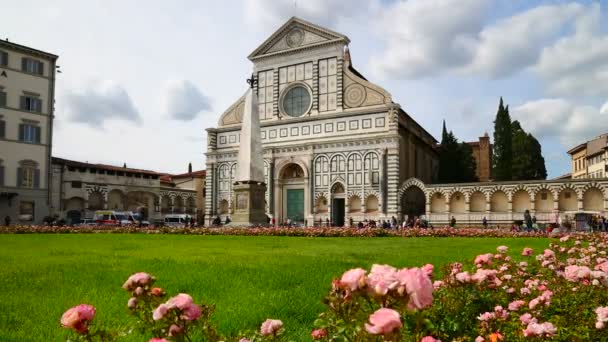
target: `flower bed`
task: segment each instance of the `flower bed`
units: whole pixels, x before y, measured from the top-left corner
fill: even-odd
[[[496,252],[479,255],[472,260],[448,265],[439,279],[433,279],[433,265],[427,264],[420,267],[398,269],[388,265],[374,265],[369,271],[359,268],[349,270],[333,282],[325,299],[326,311],[321,313],[311,329],[311,339],[323,341],[463,341],[487,342],[506,341],[608,341],[608,301],[608,234],[579,234],[553,239],[546,250],[536,252],[529,248],[510,253],[508,246],[498,246]],[[130,276],[122,287],[130,294],[125,297],[126,306],[137,319],[137,329],[154,341],[282,341],[285,327],[279,319],[267,319],[257,331],[244,331],[237,336],[227,337],[221,336],[212,324],[213,305],[197,304],[191,296],[183,293],[167,298],[164,290],[156,286],[154,276],[141,272]],[[67,310],[60,320],[63,326],[73,331],[71,339],[91,341],[96,340],[117,340],[133,331],[130,327],[124,331],[110,331],[94,320],[95,308],[89,304],[82,304]]]
[[[495,237],[499,238],[520,237],[537,237],[562,236],[563,234],[552,234],[544,232],[520,232],[503,229],[459,228],[436,228],[432,229],[416,228],[400,229],[396,230],[376,228],[344,228],[310,227],[304,228],[284,227],[268,228],[264,227],[248,228],[227,227],[213,228],[202,227],[198,228],[152,227],[124,226],[120,227],[94,226],[73,227],[12,225],[0,227],[0,233],[26,234],[35,233],[51,233],[55,234],[76,233],[129,233],[152,234],[177,234],[200,235],[231,235],[254,236],[285,236],[308,237]]]

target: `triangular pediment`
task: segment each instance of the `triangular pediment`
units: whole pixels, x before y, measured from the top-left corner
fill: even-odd
[[[346,36],[336,32],[311,23],[296,17],[292,17],[247,57],[251,60],[285,52],[296,51],[302,49],[324,44],[340,42],[347,44],[351,41]]]

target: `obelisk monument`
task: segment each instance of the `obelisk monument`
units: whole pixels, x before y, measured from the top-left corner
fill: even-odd
[[[265,197],[266,185],[264,182],[264,173],[263,152],[261,138],[257,96],[254,92],[254,88],[257,80],[253,77],[247,80],[251,87],[246,93],[244,111],[242,119],[240,143],[237,161],[236,178],[233,188],[234,190],[235,202],[231,225],[234,226],[252,226],[267,225],[268,221],[265,212]]]

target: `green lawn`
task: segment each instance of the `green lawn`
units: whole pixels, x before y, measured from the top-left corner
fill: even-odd
[[[548,245],[548,239],[444,238],[317,238],[115,234],[17,235],[0,235],[0,341],[65,341],[67,334],[59,325],[59,318],[67,308],[80,303],[91,303],[98,308],[96,319],[113,326],[123,326],[131,320],[125,305],[129,295],[120,286],[131,273],[145,271],[157,276],[157,284],[172,294],[187,292],[197,300],[217,304],[215,319],[221,332],[234,335],[241,329],[257,328],[268,317],[282,319],[293,340],[309,340],[308,335],[317,314],[323,310],[322,299],[330,287],[331,280],[350,268],[358,266],[368,268],[374,263],[386,263],[399,267],[432,263],[438,268],[448,262],[470,260],[479,253],[495,251],[496,245],[505,244],[518,253],[525,245],[540,250]],[[146,339],[140,336],[129,340],[141,341]]]

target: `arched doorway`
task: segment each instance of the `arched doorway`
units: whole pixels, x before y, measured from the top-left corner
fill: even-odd
[[[345,220],[345,189],[343,184],[338,182],[333,185],[331,189],[331,212],[332,222],[334,226],[344,226]]]
[[[279,179],[278,181],[282,198],[282,211],[281,219],[285,222],[289,220],[291,223],[298,224],[305,224],[305,201],[306,175],[304,170],[299,164],[293,163],[289,163],[283,167],[279,174]]]
[[[124,195],[122,191],[117,189],[114,189],[109,192],[107,196],[108,199],[108,203],[107,207],[111,210],[122,211],[125,209],[124,206]]]
[[[132,191],[127,193],[126,198],[126,209],[130,211],[139,213],[143,212],[143,219],[149,219],[149,213],[154,206],[155,196],[152,192],[136,191]]]
[[[425,208],[426,200],[424,192],[420,188],[416,186],[411,186],[406,189],[402,196],[401,201],[401,213],[404,219],[407,215],[407,218],[419,217],[425,214]]]
[[[89,193],[88,200],[88,206],[89,210],[102,210],[104,206],[104,196],[101,192],[97,191],[96,191]]]

